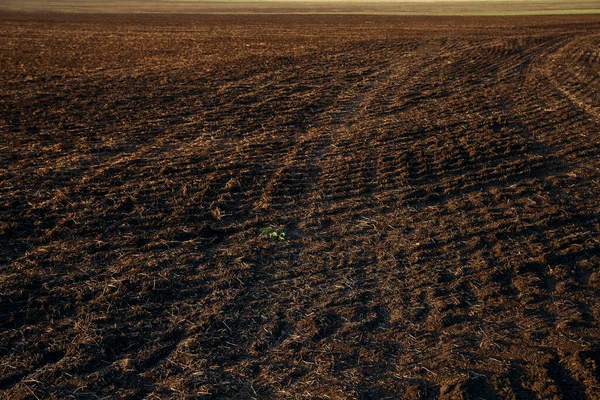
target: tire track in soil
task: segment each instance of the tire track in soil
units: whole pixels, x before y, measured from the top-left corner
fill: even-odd
[[[540,273],[535,279],[542,281],[542,288],[548,287],[551,291],[555,284],[553,278],[547,276],[548,268],[543,271],[536,271],[536,274]],[[549,164],[544,170],[546,174],[545,177],[551,177],[557,173],[563,173],[571,170],[571,167],[566,166],[558,167]],[[535,126],[529,125],[527,127],[521,122],[519,125],[519,130],[526,132],[535,132],[536,130]],[[512,111],[520,120],[522,112],[521,106],[512,110]],[[527,293],[532,292],[532,286],[525,286],[523,291],[520,293]],[[547,150],[548,152],[548,147],[542,144],[541,140],[536,147]],[[534,118],[527,116],[532,121],[539,120],[539,116]],[[526,270],[521,270],[519,274],[527,274]],[[518,96],[515,98],[528,98],[528,96]],[[556,295],[551,292],[550,291],[550,296],[554,297]],[[573,223],[568,221],[563,226],[568,226],[567,224]],[[539,301],[541,300],[533,298],[535,302]],[[507,99],[511,97],[503,96]],[[555,160],[559,160],[558,156]],[[577,393],[576,397],[580,395]],[[518,102],[516,105],[519,106]],[[562,158],[560,158],[561,162]]]
[[[327,235],[327,230],[315,231],[315,223],[319,224],[321,217],[315,204],[323,200],[322,189],[325,185],[322,181],[318,183],[329,167],[345,154],[345,142],[352,142],[344,138],[352,134],[354,116],[375,86],[389,75],[389,71],[378,71],[347,88],[339,96],[330,109],[325,110],[320,116],[323,126],[308,132],[288,155],[288,161],[267,185],[261,201],[271,197],[279,201],[275,203],[258,203],[269,211],[280,210],[278,221],[285,220],[286,208],[306,206],[310,210],[304,219],[288,221],[285,226],[299,227],[299,232],[291,239],[302,241],[303,247],[311,250],[300,250],[298,256],[299,260],[314,258],[313,247]],[[331,312],[322,317],[301,318],[296,324],[284,323],[285,327],[295,333],[289,338],[292,346],[300,335],[306,334],[317,344],[324,340],[328,342],[346,323],[346,318],[336,312]],[[288,293],[293,296],[290,300],[281,302],[292,307],[292,314],[309,315],[316,306],[311,298],[316,300],[314,289],[304,287],[301,277],[306,276],[300,271],[294,271],[289,278],[275,280],[272,285],[265,284],[274,291],[271,295],[280,297]],[[386,311],[382,308],[375,308],[375,318],[365,325],[369,330],[373,330],[385,320]],[[361,183],[361,178],[367,181],[363,170],[350,166],[350,171],[358,171],[357,183]],[[357,277],[341,277],[344,282],[356,281]],[[332,279],[328,270],[322,281],[325,282]],[[270,345],[282,345],[279,339]],[[363,292],[371,297],[369,290]],[[264,279],[273,280],[265,276]],[[275,353],[277,348],[271,350]],[[354,264],[360,264],[357,260]]]
[[[427,172],[423,175],[420,173],[417,175],[418,177],[423,176],[425,177],[426,180],[421,179],[416,182],[415,186],[421,187],[426,186],[435,181],[430,181],[427,177],[431,176],[432,177],[434,176],[439,177],[438,173],[434,172]],[[548,171],[549,174],[553,169],[556,173],[556,168],[549,168],[551,165],[550,160],[546,158],[543,165],[542,163],[539,168],[531,172],[533,175],[531,176],[538,177],[539,173],[535,171],[543,172],[544,171]],[[423,168],[422,165],[426,168],[431,168],[427,166],[429,166],[435,163],[435,160],[440,157],[432,157],[425,159],[421,156],[417,163],[420,167],[418,168]],[[529,145],[523,148],[528,152],[532,150],[537,148],[539,153],[541,150],[542,152],[545,147],[538,144],[531,144],[528,141]],[[494,177],[494,175],[490,175],[489,173],[485,173],[485,169],[482,174],[490,178],[490,183],[497,181]],[[440,167],[438,171],[444,171],[445,176],[447,171],[449,170],[447,165],[445,165]],[[455,175],[459,176],[464,179],[465,174],[459,168]],[[528,131],[522,123],[517,129],[523,132],[527,132]],[[535,55],[540,54],[540,50],[535,50],[530,54]],[[518,152],[516,157],[515,155],[515,159],[519,158],[523,159],[523,155],[526,153],[522,153],[519,157]],[[425,204],[425,206],[431,206],[431,204],[436,204],[428,201]],[[461,189],[460,196],[464,196],[465,191]],[[421,169],[414,169],[413,176],[416,171],[421,171]],[[480,185],[478,182],[477,189],[482,190]],[[543,48],[556,47],[555,46],[543,46]],[[474,298],[472,292],[468,297]],[[511,155],[514,154],[514,147],[511,152]],[[516,182],[520,177],[515,179],[512,183]],[[464,187],[464,183],[462,181],[460,186]],[[520,74],[522,81],[524,75]],[[426,149],[431,149],[430,144]],[[504,172],[497,176],[503,176]],[[507,70],[507,68],[503,68],[502,71]],[[445,145],[447,142],[447,137],[444,143]],[[409,177],[411,173],[409,166]],[[424,189],[423,192],[427,192],[427,189]],[[446,147],[443,151],[448,151]],[[487,154],[484,150],[482,154]],[[474,168],[478,168],[476,163]],[[447,197],[444,197],[444,200],[447,200]],[[456,185],[450,184],[451,187]],[[470,160],[470,164],[472,164],[472,160]],[[491,188],[492,188],[496,185],[492,185]],[[490,162],[488,161],[485,163],[487,164]],[[515,140],[511,138],[511,141]],[[528,140],[525,137],[524,140]],[[455,174],[453,172],[451,176]],[[449,169],[452,171],[452,168]],[[514,126],[510,128],[514,128]],[[482,153],[481,151],[478,153]],[[513,68],[508,68],[511,69]],[[468,107],[471,108],[473,107]],[[441,179],[443,178],[438,178]],[[546,279],[548,278],[543,278]]]
[[[547,55],[544,68],[545,75],[555,87],[567,97],[573,105],[579,108],[597,123],[600,119],[600,111],[598,108],[598,97],[588,100],[586,95],[594,95],[597,91],[598,85],[594,83],[598,80],[598,74],[596,70],[593,74],[591,80],[581,80],[579,76],[575,70],[571,70],[570,66],[563,63],[572,61],[574,54],[563,54],[572,47],[582,47],[581,41],[591,41],[598,39],[599,35],[590,35],[576,40],[571,40],[556,51]],[[562,63],[558,64],[562,60]]]
[[[524,298],[528,298],[527,293],[537,291],[531,287],[541,287],[553,301],[554,305],[550,308],[552,328],[560,330],[567,324],[586,326],[593,317],[589,310],[573,304],[577,302],[572,294],[557,287],[556,270],[564,268],[563,262],[567,260],[570,265],[595,253],[594,248],[587,248],[581,256],[574,252],[567,258],[557,257],[558,253],[564,253],[566,249],[572,246],[571,237],[585,236],[597,229],[597,214],[588,214],[585,207],[570,200],[562,201],[563,207],[578,218],[550,218],[545,225],[543,241],[552,244],[543,263],[527,264],[521,273],[533,272],[535,280],[522,288],[521,292]],[[578,158],[596,154],[595,145],[597,138],[589,135],[565,135],[560,133],[569,131],[590,132],[596,131],[597,121],[592,114],[589,118],[580,118],[581,113],[570,112],[573,108],[572,99],[565,99],[561,89],[552,85],[536,86],[529,84],[522,88],[523,92],[534,89],[539,99],[554,99],[554,104],[545,102],[537,107],[529,104],[529,110],[524,116],[528,129],[536,133],[538,140],[545,144],[546,148],[557,156],[563,169],[552,166],[548,169],[547,179],[563,181],[562,176],[579,174],[581,169]],[[548,374],[554,381],[560,393],[566,397],[585,398],[585,390],[578,380],[571,378],[575,370],[561,367],[557,359],[548,365]],[[531,71],[531,81],[535,82],[539,77],[549,78],[546,66],[556,52],[560,52],[572,42],[561,41],[560,46],[555,46],[537,59]],[[545,115],[539,112],[545,108],[569,110],[559,125],[555,119],[552,125],[540,127],[536,122],[544,119]],[[550,196],[565,199],[569,197],[567,187],[560,183],[553,187],[554,191]],[[586,187],[584,191],[590,193],[598,193],[598,185],[590,181],[578,184]],[[571,367],[574,363],[560,360],[561,364]],[[558,345],[555,350],[562,352],[563,345]],[[544,311],[544,319],[548,318],[548,313]],[[545,133],[537,133],[541,129],[545,129]],[[533,297],[534,302],[541,301]],[[597,297],[590,292],[591,297]]]
[[[378,128],[359,122],[369,119],[360,117],[365,113],[371,113],[378,109],[378,102],[382,101],[381,93],[396,87],[405,78],[406,70],[394,64],[387,71],[378,75],[377,84],[370,85],[370,90],[363,90],[364,95],[355,98],[345,110],[363,110],[357,117],[344,116],[343,120],[358,121],[344,124],[335,136],[337,140],[329,157],[328,169],[324,171],[322,181],[317,187],[323,188],[313,196],[313,212],[303,225],[318,229],[318,244],[302,252],[301,257],[305,263],[320,262],[315,258],[326,242],[335,243],[334,248],[339,247],[340,258],[325,261],[330,265],[323,268],[322,283],[316,287],[322,293],[330,293],[325,298],[341,297],[345,293],[353,293],[350,303],[328,302],[322,306],[316,300],[313,310],[322,307],[338,309],[337,314],[331,314],[329,320],[338,321],[333,325],[319,321],[315,321],[319,330],[318,337],[322,339],[325,331],[331,338],[326,343],[334,343],[350,334],[355,325],[364,335],[383,338],[390,318],[390,309],[377,300],[382,297],[383,291],[390,290],[390,282],[399,283],[393,269],[398,261],[386,251],[380,250],[370,237],[377,228],[377,218],[372,219],[378,208],[376,191],[379,185],[379,167],[382,163],[380,153],[385,151],[385,147],[380,144]],[[344,357],[334,361],[328,360],[324,354],[319,360],[339,371],[357,371],[361,374],[368,374],[371,367],[359,367],[355,357]],[[374,384],[365,388],[365,393],[386,393],[382,386]],[[410,384],[427,391],[430,384],[421,380],[413,380]],[[343,215],[347,223],[330,225],[329,221],[335,218],[338,213]],[[327,282],[339,282],[334,288],[328,287]],[[355,236],[354,240],[345,240],[344,236]]]
[[[303,203],[302,199],[311,189],[314,183],[309,182],[319,173],[318,160],[324,158],[329,141],[330,134],[322,134],[317,136],[317,130],[313,129],[302,135],[297,135],[298,139],[294,145],[280,150],[282,167],[272,168],[273,172],[269,181],[264,185],[264,189],[258,201],[254,203],[254,212],[265,213],[282,210],[292,205],[297,206]],[[275,288],[286,284],[273,279],[272,268],[264,269],[257,264],[252,272],[244,281],[244,290],[241,296],[249,298],[247,303],[252,304],[253,292],[250,288],[254,287],[254,293],[263,290],[255,286],[260,281],[260,287],[270,287],[269,295],[275,295]],[[294,329],[288,322],[279,317],[272,332],[273,340],[264,339],[255,342],[253,347],[262,351],[266,351],[280,343],[288,335],[287,330]],[[324,323],[314,337],[317,341],[330,335],[335,329],[337,318],[334,313],[320,322]],[[335,113],[336,106],[334,101],[333,111],[326,110],[320,116],[320,120],[330,120],[329,114]],[[283,199],[283,206],[279,202],[275,204],[268,203],[271,196],[279,200]],[[273,153],[266,151],[265,156],[273,157]],[[286,221],[285,217],[281,218],[277,221]],[[288,220],[285,225],[291,226]],[[254,138],[248,142],[255,142]],[[222,308],[223,313],[228,310]]]

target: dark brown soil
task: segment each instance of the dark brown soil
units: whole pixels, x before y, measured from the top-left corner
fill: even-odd
[[[46,398],[421,399],[600,399],[600,16],[517,18],[430,18],[324,16],[131,16],[3,14],[0,24],[0,399]],[[260,233],[267,226],[284,231],[286,240],[271,240]]]
[[[345,0],[174,0],[3,0],[0,4],[0,10],[29,12],[107,13],[202,14],[315,14],[412,15],[522,15],[600,13],[600,6],[599,0],[485,0],[481,1],[431,0],[371,0],[365,1]]]

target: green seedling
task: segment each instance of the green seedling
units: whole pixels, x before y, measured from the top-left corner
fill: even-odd
[[[266,227],[262,229],[261,230],[261,236],[273,241],[284,241],[286,236],[285,232],[281,229],[279,229],[271,227]]]

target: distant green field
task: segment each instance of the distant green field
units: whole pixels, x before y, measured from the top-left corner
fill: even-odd
[[[530,1],[516,0],[501,1],[493,0],[425,0],[409,1],[399,0],[377,1],[341,0],[311,0],[307,1],[287,0],[218,0],[214,1],[192,0],[125,0],[121,1],[105,0],[6,0],[0,4],[0,10],[21,11],[108,13],[211,13],[268,14],[272,13],[301,14],[371,14],[394,15],[541,15],[564,14],[585,14],[600,13],[600,1],[535,0]]]

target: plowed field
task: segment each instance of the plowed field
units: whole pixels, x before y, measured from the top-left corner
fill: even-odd
[[[600,390],[600,16],[454,18],[349,16],[55,15],[3,13],[0,22],[0,399],[64,398],[339,399],[599,399]]]

